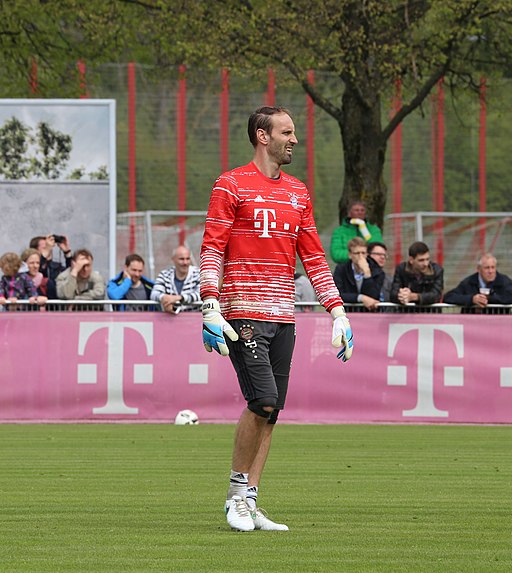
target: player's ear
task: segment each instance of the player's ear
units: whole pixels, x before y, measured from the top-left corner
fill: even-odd
[[[264,129],[260,128],[256,131],[257,140],[264,145],[267,145],[269,140],[269,135]]]

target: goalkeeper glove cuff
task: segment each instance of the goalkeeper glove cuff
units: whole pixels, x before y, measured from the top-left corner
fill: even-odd
[[[230,340],[234,341],[238,340],[238,336],[232,327],[223,317],[220,311],[220,306],[218,300],[213,298],[209,298],[204,301],[202,306],[203,322],[203,342],[206,350],[209,352],[215,351],[224,356],[229,355],[229,350],[225,338],[226,334]]]

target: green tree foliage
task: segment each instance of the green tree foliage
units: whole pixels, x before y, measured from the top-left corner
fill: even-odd
[[[16,118],[13,117],[0,127],[0,174],[3,178],[13,180],[23,179],[27,177],[30,172],[31,166],[30,158],[26,155],[30,141],[29,128]]]
[[[361,198],[367,202],[371,219],[382,225],[387,195],[384,173],[387,142],[398,125],[410,114],[422,106],[434,87],[443,78],[449,89],[478,89],[481,74],[490,75],[509,69],[512,52],[512,3],[507,0],[279,0],[63,0],[25,1],[0,4],[0,31],[2,74],[21,80],[34,56],[40,64],[39,90],[46,95],[61,94],[65,88],[79,90],[76,74],[68,65],[81,57],[91,63],[131,60],[154,65],[160,76],[173,65],[184,64],[218,68],[223,65],[235,71],[252,75],[264,72],[270,66],[287,72],[290,81],[298,85],[338,124],[343,151],[344,178],[339,205],[340,214],[344,213],[350,200]],[[402,98],[395,115],[388,119],[383,113],[384,103],[388,102],[397,83],[401,86]],[[310,82],[307,72],[311,69],[331,74],[334,82]]]
[[[32,128],[26,125],[17,118],[13,117],[0,126],[0,177],[9,180],[19,180],[33,178],[52,180],[58,179],[67,165],[72,147],[72,137],[52,129],[46,122],[39,122],[34,135]]]
[[[37,128],[35,140],[36,146],[36,152],[32,161],[32,172],[37,177],[41,177],[45,179],[58,179],[61,174],[62,169],[67,163],[69,159],[72,146],[72,140],[71,136],[62,133],[53,129],[45,122],[39,122]]]

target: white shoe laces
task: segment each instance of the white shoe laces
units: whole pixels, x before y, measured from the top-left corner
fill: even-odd
[[[258,517],[262,517],[269,520],[267,512],[263,509],[258,507],[255,509],[255,513]]]
[[[249,509],[245,500],[244,499],[240,499],[235,501],[235,510],[237,514],[241,517],[250,517],[250,514]]]

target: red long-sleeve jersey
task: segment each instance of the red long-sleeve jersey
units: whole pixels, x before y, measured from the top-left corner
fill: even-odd
[[[294,279],[297,252],[318,298],[327,311],[343,303],[335,285],[317,232],[309,193],[304,183],[282,172],[278,179],[267,178],[252,163],[222,174],[214,184],[207,215],[200,260],[201,299],[220,297],[221,312],[227,320],[240,318],[287,323],[294,323],[295,284]],[[221,292],[219,286],[223,257],[224,261]]]

